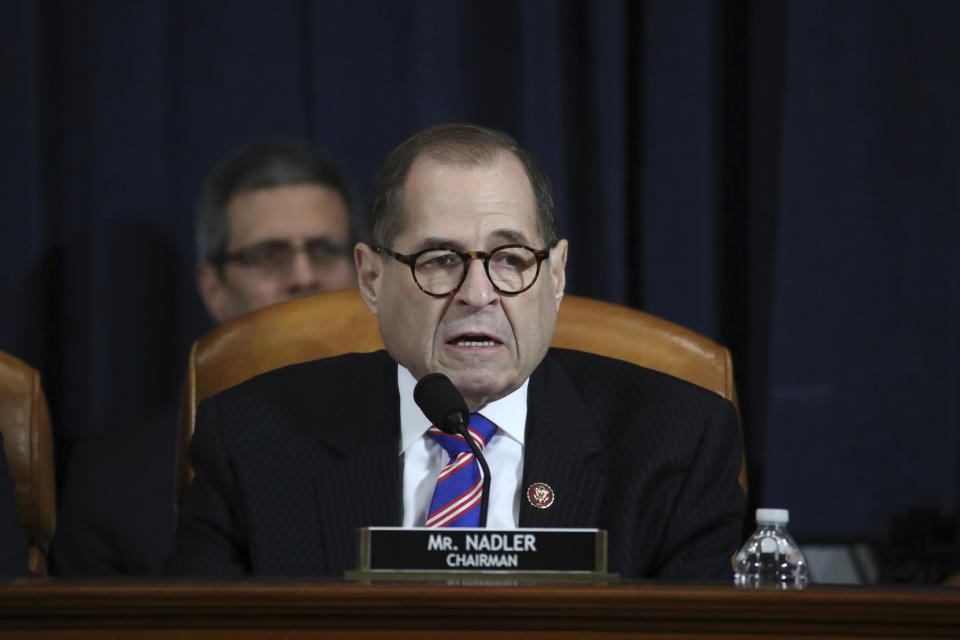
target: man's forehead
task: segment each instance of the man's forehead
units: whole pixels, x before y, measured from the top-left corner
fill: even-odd
[[[412,165],[403,190],[399,234],[416,229],[417,241],[426,245],[443,243],[447,246],[457,246],[461,232],[472,232],[477,228],[483,228],[483,237],[491,242],[525,244],[538,243],[539,231],[534,193],[527,175],[520,160],[505,150],[489,162],[472,163],[448,161],[422,155]],[[479,174],[486,174],[482,179],[471,180]]]
[[[521,179],[533,190],[526,172],[519,158],[508,150],[495,150],[490,155],[463,157],[453,154],[434,154],[427,152],[422,153],[413,160],[405,178],[405,191],[409,186],[413,177],[421,177],[425,173],[435,172],[451,175],[458,171],[467,171],[497,169]]]
[[[266,239],[297,239],[309,237],[346,236],[349,232],[349,221],[345,203],[339,192],[325,185],[311,184],[298,184],[259,188],[236,194],[228,203],[227,210],[231,240],[240,235],[245,238]]]

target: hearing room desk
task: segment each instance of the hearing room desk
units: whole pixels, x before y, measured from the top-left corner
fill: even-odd
[[[449,630],[456,629],[458,638],[494,637],[499,638],[738,638],[746,636],[788,638],[828,637],[833,638],[960,638],[960,589],[812,588],[801,592],[746,591],[724,586],[695,586],[630,583],[595,585],[450,586],[434,584],[322,582],[74,582],[38,579],[0,583],[0,639],[9,640],[28,638],[144,638],[293,639],[310,638],[450,638]]]

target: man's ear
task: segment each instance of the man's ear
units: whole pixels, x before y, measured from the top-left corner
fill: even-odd
[[[354,257],[360,294],[366,305],[374,315],[377,315],[378,306],[378,299],[382,278],[384,266],[380,255],[365,243],[360,242],[355,246]]]
[[[565,289],[565,267],[567,256],[568,242],[562,238],[550,252],[549,271],[553,282],[557,308],[559,308]]]
[[[209,262],[201,262],[197,269],[197,287],[204,304],[212,318],[219,324],[227,319],[227,302],[226,293],[217,268]]]

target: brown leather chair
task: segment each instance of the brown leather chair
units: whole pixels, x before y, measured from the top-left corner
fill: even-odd
[[[185,448],[193,431],[197,405],[203,399],[261,373],[286,365],[351,352],[368,352],[383,348],[375,318],[365,306],[357,291],[343,291],[301,298],[259,310],[224,323],[193,344],[189,358],[186,383],[181,411],[181,460],[186,461]],[[624,360],[679,377],[711,390],[737,404],[730,353],[726,348],[688,329],[649,314],[616,304],[567,295],[561,304],[553,346],[581,350]],[[190,473],[187,464],[180,464],[180,487],[187,486]],[[740,483],[746,490],[745,467],[741,470]]]
[[[47,556],[55,525],[55,492],[52,435],[47,404],[41,387],[39,372],[13,356],[0,352],[0,430],[3,434],[4,451],[15,483],[15,497],[19,512],[21,526],[27,533],[30,545],[28,568],[39,576],[47,573]]]

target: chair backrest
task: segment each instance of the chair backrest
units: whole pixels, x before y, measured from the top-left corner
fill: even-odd
[[[52,434],[47,404],[41,386],[39,373],[23,361],[0,351],[0,430],[3,434],[4,451],[15,483],[15,499],[18,507],[21,525],[28,535],[30,546],[28,562],[29,569],[41,576],[47,573],[47,555],[54,530],[56,510]]]
[[[193,429],[198,403],[208,397],[261,373],[286,365],[352,352],[368,352],[383,348],[376,320],[363,303],[357,291],[342,291],[301,298],[262,309],[224,323],[194,343],[190,352],[181,413],[181,460],[186,460],[185,448]],[[568,295],[562,301],[552,346],[585,351],[620,359],[670,374],[711,390],[737,404],[730,353],[726,348],[690,330],[647,313],[611,303]],[[180,487],[189,482],[189,468],[181,464]],[[741,471],[741,484],[745,487],[745,470]]]

